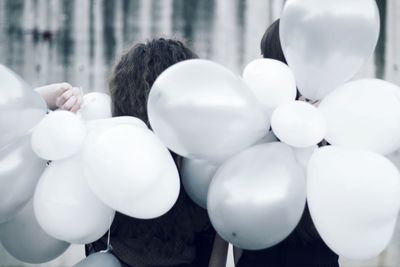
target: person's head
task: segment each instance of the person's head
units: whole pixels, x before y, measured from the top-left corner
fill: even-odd
[[[152,86],[157,77],[166,69],[172,65],[181,61],[199,57],[181,41],[170,39],[159,38],[143,43],[136,44],[124,53],[114,68],[110,82],[110,92],[112,100],[112,110],[113,116],[133,116],[141,119],[149,125],[147,111],[147,102],[149,93]]]
[[[261,52],[264,58],[268,58],[277,60],[287,64],[282,48],[280,39],[279,30],[280,20],[278,19],[268,27],[263,36],[260,44]]]

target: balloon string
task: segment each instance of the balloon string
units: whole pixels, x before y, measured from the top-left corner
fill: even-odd
[[[106,253],[107,253],[113,250],[110,240],[111,238],[111,225],[113,218],[113,216],[110,217],[110,222],[109,224],[110,226],[108,230],[107,239],[107,248],[104,250],[103,250],[99,252]]]
[[[108,231],[107,244],[107,248],[108,250],[112,250],[112,247],[110,241],[111,234],[110,227]]]

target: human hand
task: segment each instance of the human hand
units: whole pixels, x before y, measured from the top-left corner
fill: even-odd
[[[35,89],[45,100],[49,109],[54,110],[59,108],[65,110],[73,112],[77,112],[79,110],[82,103],[83,95],[81,88],[76,87],[72,87],[69,83],[56,83],[40,87]]]

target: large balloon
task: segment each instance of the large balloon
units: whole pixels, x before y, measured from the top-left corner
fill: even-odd
[[[382,80],[372,79],[364,79],[347,83],[330,94],[320,103],[319,108],[326,118],[328,125],[328,129],[326,139],[329,143],[336,145],[371,150],[383,154],[391,153],[400,148],[400,87]]]
[[[195,158],[220,162],[253,144],[264,136],[269,128],[269,120],[266,112],[251,91],[241,79],[224,67],[210,61],[196,59],[181,62],[170,67],[157,78],[149,94],[148,111],[150,123],[155,132],[169,148],[178,154],[188,158]]]
[[[86,123],[87,131],[90,132],[94,130],[98,131],[111,128],[113,126],[126,124],[143,127],[146,129],[148,129],[147,125],[141,120],[135,117],[129,116],[117,116],[119,117],[115,117],[104,119],[91,120]]]
[[[121,267],[121,263],[119,261],[115,256],[110,253],[104,252],[98,252],[90,255],[86,258],[74,265],[72,266],[75,267]]]
[[[46,162],[35,155],[31,148],[30,135],[26,135],[16,140],[12,143],[0,149],[0,223],[4,222],[10,219],[22,209],[33,195],[36,184],[40,177],[46,166]]]
[[[287,237],[297,225],[302,215],[305,206],[306,194],[306,186],[303,168],[297,163],[292,150],[288,145],[281,143],[271,143],[254,146],[231,158],[222,165],[211,182],[208,194],[207,207],[212,224],[221,237],[236,246],[245,249],[261,249],[273,246]]]
[[[84,120],[93,120],[110,118],[112,116],[111,107],[111,99],[109,95],[103,93],[95,92],[90,92],[92,93],[85,94],[83,98],[83,102],[81,108],[79,112]]]
[[[55,111],[46,116],[35,128],[32,134],[32,147],[36,154],[42,158],[50,160],[58,160],[67,158],[72,156],[80,150],[86,135],[86,127],[82,120],[80,120],[78,116],[71,112],[67,111]]]
[[[326,120],[320,111],[312,105],[303,101],[294,101],[283,104],[274,110],[271,119],[271,123],[272,129],[276,136],[283,142],[295,147],[301,147],[301,148],[313,146],[322,141],[326,134],[327,128]]]
[[[282,104],[295,100],[297,92],[295,79],[293,74],[287,65],[279,61],[271,59],[256,59],[246,66],[243,72],[243,78],[255,94],[258,99],[268,111],[271,114],[275,108]]]
[[[207,207],[207,199],[208,189],[212,179],[218,168],[218,166],[202,160],[188,159],[184,158],[182,162],[181,173],[181,177],[182,183],[187,193],[192,200],[197,204],[202,207],[206,209]]]
[[[8,143],[9,143],[21,136],[38,123],[46,113],[47,109],[46,104],[39,94],[32,90],[22,79],[9,69],[3,65],[0,64],[0,130],[1,128],[0,137],[0,148]]]
[[[83,172],[79,158],[72,158],[65,160],[52,162],[41,177],[36,189],[34,197],[34,206],[37,219],[42,228],[49,234],[58,239],[73,243],[84,244],[92,242],[98,239],[104,235],[110,227],[114,217],[115,211],[103,204],[91,191],[86,180],[83,176]]]
[[[29,201],[27,205],[11,220],[0,225],[0,239],[3,246],[12,256],[21,261],[29,263],[34,263],[36,264],[48,262],[58,257],[66,251],[69,246],[69,244],[63,241],[57,240],[45,233],[39,225],[34,215],[32,201]]]
[[[379,36],[379,13],[375,0],[287,0],[280,20],[280,34],[282,46],[286,59],[296,78],[298,88],[302,95],[309,99],[315,100],[320,99],[355,75],[374,50]]]
[[[312,156],[308,165],[307,182],[307,193],[309,209],[314,223],[321,237],[332,250],[341,256],[352,259],[367,259],[377,256],[388,244],[393,233],[400,206],[400,174],[394,165],[386,158],[378,154],[368,151],[343,148],[331,146],[327,146],[317,150]]]
[[[98,131],[94,130],[89,134],[83,152],[83,160],[85,175],[92,190],[102,201],[114,209],[131,217],[143,218],[156,217],[165,213],[174,205],[179,193],[179,175],[175,164],[169,151],[153,132],[139,125],[121,124],[110,128],[103,128]],[[155,192],[159,192],[157,196],[151,198],[147,197]]]

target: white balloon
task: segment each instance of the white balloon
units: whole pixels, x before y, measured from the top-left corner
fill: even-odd
[[[137,198],[133,203],[132,207],[130,207],[130,213],[134,214],[135,218],[146,219],[152,219],[160,216],[168,212],[172,208],[176,201],[179,195],[180,187],[180,182],[179,178],[174,171],[167,170],[165,174],[160,179],[158,183],[145,194]]]
[[[276,136],[283,142],[295,147],[309,147],[317,144],[325,138],[327,128],[325,119],[319,110],[309,103],[302,101],[293,101],[279,106],[273,113],[271,119],[271,126]]]
[[[92,131],[93,130],[99,131],[105,129],[113,127],[113,126],[126,124],[131,125],[143,127],[143,128],[148,129],[147,125],[141,120],[135,117],[129,116],[120,116],[118,117],[114,117],[105,119],[91,120],[86,123],[86,125],[88,132]]]
[[[95,92],[90,92],[92,93],[85,94],[83,98],[83,102],[79,112],[84,120],[90,120],[103,119],[112,117],[111,104],[111,99],[109,95],[103,93]]]
[[[48,235],[39,225],[35,217],[33,209],[33,201],[29,201],[18,213],[17,215],[7,222],[0,224],[0,240],[2,245],[6,250],[10,254],[15,258],[23,262],[38,264],[50,261],[58,257],[66,251],[70,245],[69,243],[56,239]]]
[[[24,135],[10,144],[0,148],[0,223],[6,222],[16,215],[28,202],[32,198],[37,183],[46,166],[46,161],[40,158],[32,151],[31,144],[31,135]]]
[[[201,159],[218,163],[252,145],[261,138],[268,130],[270,125],[268,114],[242,79],[223,66],[207,60],[194,59],[180,62],[168,68],[156,80],[149,94],[148,109],[149,120],[154,131],[168,147],[176,153],[187,158]]]
[[[90,255],[86,258],[74,265],[72,266],[75,267],[121,267],[121,263],[119,261],[113,254],[104,252],[98,252]]]
[[[27,133],[31,129],[45,116],[47,108],[46,104],[43,98],[28,85],[15,73],[0,63],[0,79],[1,83],[0,88],[0,148],[15,141],[20,137]]]
[[[258,99],[270,114],[272,113],[275,108],[282,104],[295,100],[297,93],[295,78],[289,67],[285,64],[279,61],[271,59],[267,59],[257,59],[249,63],[245,68],[243,72],[243,79],[253,91]]]
[[[84,124],[74,113],[66,111],[55,111],[46,116],[34,129],[32,136],[32,149],[41,158],[49,160],[58,160],[67,158],[72,156],[80,150],[86,136],[86,128]]]
[[[332,250],[341,256],[352,259],[367,259],[377,256],[388,244],[393,233],[400,206],[400,174],[394,165],[386,158],[373,152],[330,146],[326,146],[317,150],[310,159],[307,172],[307,193],[309,209],[314,223],[321,237]]]
[[[181,173],[181,177],[182,183],[186,191],[189,196],[194,202],[200,206],[205,209],[207,208],[207,199],[208,189],[211,182],[218,168],[218,166],[202,160],[189,159],[185,158],[182,161]]]
[[[383,154],[388,154],[400,148],[400,87],[385,81],[376,79],[364,79],[350,82],[342,86],[330,94],[320,103],[319,108],[326,118],[328,125],[326,139],[330,144],[363,149],[371,150]]]
[[[379,35],[380,24],[379,13],[375,0],[287,0],[282,13],[279,27],[282,46],[285,57],[296,78],[298,88],[302,95],[309,99],[316,100],[321,99],[336,88],[353,77],[372,54],[376,46]]]
[[[104,235],[110,227],[116,212],[104,204],[92,193],[83,175],[83,172],[79,157],[64,160],[52,162],[50,166],[45,171],[40,179],[35,192],[34,199],[34,206],[36,218],[43,229],[50,235],[60,240],[66,241],[70,243],[85,244],[95,241]]]
[[[247,149],[227,160],[218,170],[209,187],[207,206],[208,213],[212,224],[220,236],[227,241],[240,248],[252,250],[264,249],[275,245],[285,239],[294,229],[299,222],[304,210],[306,199],[306,185],[304,171],[296,161],[293,151],[289,146],[283,143],[277,142],[254,146]]]
[[[177,198],[179,191],[179,175],[175,164],[169,151],[152,131],[140,126],[123,124],[97,131],[92,131],[88,136],[83,152],[83,160],[85,175],[92,190],[102,201],[114,209],[131,217],[144,218],[160,216],[166,212],[173,204]],[[149,197],[154,191],[158,192],[156,197]],[[169,180],[168,185],[162,184]]]

